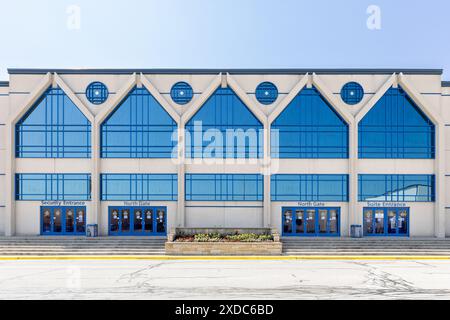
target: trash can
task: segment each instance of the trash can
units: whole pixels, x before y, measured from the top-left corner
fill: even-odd
[[[90,224],[92,225],[87,225],[86,237],[87,236],[89,238],[93,238],[98,237],[98,225],[96,224]]]
[[[351,237],[354,238],[361,238],[363,237],[362,230],[362,226],[360,225],[351,225]]]

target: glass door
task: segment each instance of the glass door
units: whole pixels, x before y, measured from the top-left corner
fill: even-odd
[[[86,232],[86,209],[84,208],[77,208],[76,211],[76,232],[79,234],[85,234]]]
[[[306,233],[311,235],[312,234],[316,234],[316,210],[314,209],[307,209],[306,212]]]
[[[303,209],[296,209],[295,212],[295,233],[300,234],[304,234],[305,230],[305,210]]]
[[[41,235],[85,235],[86,228],[85,227],[85,223],[86,209],[83,207],[41,207]],[[81,214],[82,218],[79,218]]]
[[[154,228],[153,227],[153,222],[154,210],[150,208],[148,208],[144,210],[144,231],[147,233],[153,233]]]
[[[329,223],[328,214],[328,210],[324,209],[319,209],[318,212],[318,233],[323,234],[329,233],[328,232],[328,221]]]
[[[332,235],[338,235],[339,233],[339,214],[338,209],[330,209],[329,212],[329,233]]]
[[[292,210],[290,209],[284,209],[283,212],[283,233],[288,234],[292,234],[293,232],[292,226],[293,222],[293,217]]]
[[[385,219],[385,215],[384,210],[380,210],[379,209],[375,210],[375,217],[374,224],[375,234],[382,235],[384,235],[385,231],[385,224],[384,226]]]
[[[133,231],[136,232],[143,232],[143,215],[141,207],[136,209],[134,209],[133,226]]]
[[[155,220],[156,224],[156,233],[161,234],[165,234],[166,232],[166,209],[164,208],[157,208],[156,211],[156,216]]]
[[[166,208],[160,207],[109,207],[109,235],[128,236],[139,236],[164,235],[166,234],[167,214]]]
[[[367,236],[409,236],[409,208],[364,208],[364,234]]]
[[[42,229],[41,234],[47,234],[52,233],[52,212],[51,214],[52,209],[50,208],[44,208],[40,211],[42,211]]]
[[[408,236],[409,234],[409,209],[400,209],[398,212],[398,220],[397,224],[398,228],[398,234],[402,236]]]
[[[371,209],[365,209],[364,212],[364,234],[366,235],[370,235],[374,233],[373,225],[374,223],[374,219],[373,210]]]
[[[75,230],[75,213],[73,208],[67,208],[65,214],[65,224],[66,232],[73,233]]]
[[[283,235],[290,236],[340,236],[339,225],[339,208],[282,208],[282,221]]]

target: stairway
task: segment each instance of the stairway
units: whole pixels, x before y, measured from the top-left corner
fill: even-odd
[[[422,238],[365,238],[361,239],[343,238],[292,238],[282,237],[283,247],[283,255],[296,255],[309,256],[313,255],[328,256],[396,256],[400,255],[405,256],[450,256],[450,239]]]
[[[0,237],[0,256],[80,256],[128,256],[135,255],[139,256],[150,255],[165,255],[165,250],[164,246],[166,238],[126,237],[106,237],[102,238],[68,237],[16,237],[10,238],[4,237]]]

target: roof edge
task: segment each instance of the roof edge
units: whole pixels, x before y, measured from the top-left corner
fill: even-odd
[[[240,74],[303,74],[307,73],[326,74],[334,75],[339,74],[389,74],[398,73],[420,75],[443,75],[443,69],[298,69],[294,68],[278,69],[40,69],[28,68],[30,69],[13,68],[9,68],[8,73],[13,75],[16,74],[45,74],[51,72],[51,73],[66,74],[131,74],[135,73],[154,74],[217,74],[221,73]]]
[[[442,87],[450,87],[450,81],[442,81]]]
[[[0,81],[0,87],[9,87],[9,81]]]

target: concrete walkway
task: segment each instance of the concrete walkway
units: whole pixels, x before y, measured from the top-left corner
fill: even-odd
[[[63,261],[0,261],[0,299],[208,299],[414,299],[450,299],[450,261],[424,260],[389,261],[295,260],[253,261],[245,260],[221,261],[213,260],[193,261],[179,260],[175,261],[165,260],[144,261],[140,260],[79,261],[65,260]]]

